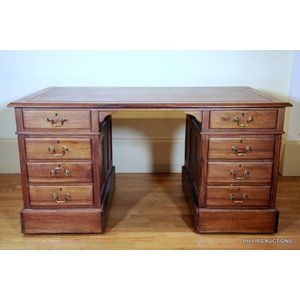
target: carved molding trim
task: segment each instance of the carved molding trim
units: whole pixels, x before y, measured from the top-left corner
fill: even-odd
[[[114,113],[116,113],[116,111],[99,111],[99,121],[100,123],[103,122],[106,117],[113,114]]]
[[[185,114],[191,115],[196,118],[198,122],[202,123],[202,111],[184,111]]]

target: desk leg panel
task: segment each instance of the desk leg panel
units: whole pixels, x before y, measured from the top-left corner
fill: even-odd
[[[272,233],[277,232],[277,229],[279,213],[277,209],[251,209],[247,210],[219,209],[199,209],[199,233],[268,233],[268,234]]]
[[[185,165],[182,168],[182,185],[187,202],[190,209],[191,216],[193,219],[194,230],[199,233],[199,210],[197,202],[198,196],[194,188],[194,185],[191,179],[191,175]]]
[[[115,187],[115,167],[113,166],[110,171],[106,181],[105,184],[102,195],[101,196],[102,200],[101,213],[101,222],[102,232],[106,231],[105,230],[106,225],[106,221],[108,217],[110,208],[111,200],[112,199]]]
[[[204,178],[201,176],[203,171],[203,165],[204,167],[202,156],[203,151],[202,146],[201,129],[201,125],[193,116],[187,115],[186,120],[185,148],[185,163],[184,168],[188,175],[188,179],[192,189],[194,195],[197,199],[197,206],[201,206],[201,201],[202,203],[204,198],[203,195],[203,191],[202,182]],[[203,199],[200,201],[198,205],[198,199]]]
[[[26,234],[47,233],[103,233],[102,222],[103,215],[100,209],[38,209],[23,209],[21,212],[21,218],[22,232]]]

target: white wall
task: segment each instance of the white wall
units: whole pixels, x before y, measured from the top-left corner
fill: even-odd
[[[288,140],[299,140],[300,138],[300,51],[294,51],[293,60],[293,65],[291,77],[290,82],[290,87],[289,98],[293,105],[293,107],[290,111],[288,129],[287,136]]]
[[[290,84],[290,91],[289,95],[291,103],[293,104],[293,108],[289,110],[287,126],[286,140],[283,146],[283,156],[282,160],[281,171],[282,175],[287,176],[300,176],[300,51],[294,51],[293,60],[293,67],[291,75]]]
[[[18,172],[18,160],[15,149],[15,130],[13,113],[12,109],[5,108],[7,103],[25,95],[47,86],[226,86],[235,85],[250,86],[284,98],[288,97],[292,62],[292,51],[116,51],[0,51],[0,172]],[[183,161],[184,115],[177,113],[160,113],[156,112],[152,114],[139,112],[130,114],[126,113],[119,113],[114,116],[114,161],[118,170],[124,172],[179,171]]]

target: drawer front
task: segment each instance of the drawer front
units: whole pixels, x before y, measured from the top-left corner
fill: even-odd
[[[88,138],[79,138],[75,139],[61,138],[54,139],[40,138],[26,138],[25,141],[26,147],[26,151],[27,159],[44,159],[51,160],[74,159],[91,159],[91,140]]]
[[[93,189],[92,185],[77,185],[75,186],[29,186],[30,201],[30,205],[34,207],[78,207],[87,206],[91,207],[93,204]]]
[[[270,183],[272,178],[272,172],[273,162],[208,162],[208,177],[207,181],[210,183],[215,182],[215,183],[222,182],[226,183],[247,182]]]
[[[274,137],[268,137],[256,138],[252,137],[250,138],[240,137],[236,137],[224,138],[214,137],[210,138],[209,143],[209,159],[272,159],[274,155]]]
[[[63,162],[51,163],[27,163],[28,177],[30,183],[34,183],[41,182],[39,183],[48,182],[92,182],[92,165],[90,162],[74,163]]]
[[[27,129],[51,129],[55,130],[62,129],[91,129],[91,122],[90,111],[81,110],[77,111],[67,110],[23,110],[24,128]]]
[[[256,110],[238,110],[234,111],[210,111],[210,128],[215,129],[223,129],[221,128],[228,129],[261,129],[275,129],[277,124],[277,110],[260,110],[262,111]]]
[[[242,206],[247,207],[266,207],[269,205],[270,187],[268,186],[208,186],[207,190],[206,207],[240,207]]]

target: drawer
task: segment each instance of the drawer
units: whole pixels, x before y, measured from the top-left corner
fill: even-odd
[[[91,129],[91,118],[89,110],[23,110],[24,129],[51,129],[55,130],[60,129]]]
[[[272,172],[273,162],[208,162],[208,175],[207,180],[209,183],[216,182],[214,183],[222,182],[226,183],[245,182],[270,183],[272,178]]]
[[[26,150],[27,159],[46,159],[50,160],[73,159],[91,159],[91,139],[87,138],[56,138],[58,139],[50,138],[52,139],[44,138],[25,138]]]
[[[28,177],[30,183],[34,183],[41,182],[39,183],[48,182],[92,182],[92,163],[88,162],[74,163],[64,162],[50,163],[27,163]]]
[[[267,137],[228,137],[230,138],[211,137],[209,140],[209,151],[208,155],[209,159],[272,159],[274,155],[274,136],[269,136]]]
[[[30,205],[33,207],[78,207],[87,206],[91,207],[93,204],[93,189],[92,185],[78,185],[74,186],[29,186]]]
[[[270,187],[268,186],[207,186],[206,207],[239,207],[243,206],[248,207],[266,207],[269,205]]]
[[[251,129],[275,129],[277,124],[277,110],[236,110],[232,111],[210,111],[210,128],[215,129],[243,129],[247,128]]]

